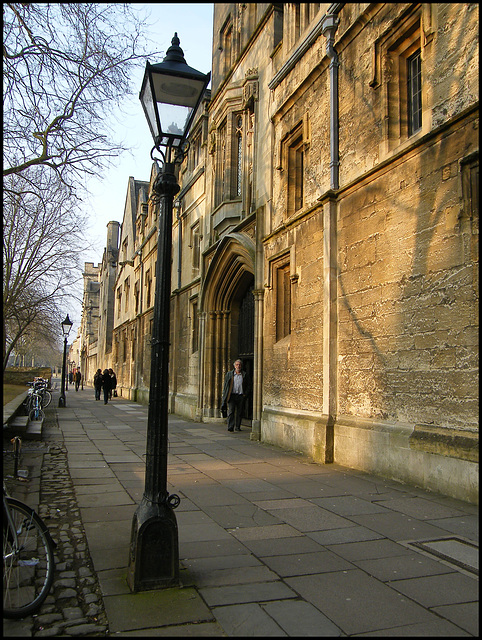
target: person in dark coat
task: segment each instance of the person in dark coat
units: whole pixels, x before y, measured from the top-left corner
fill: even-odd
[[[79,367],[77,369],[74,375],[75,389],[77,391],[78,391],[82,381],[82,375]],[[83,389],[83,384],[82,387]]]
[[[111,389],[110,398],[112,398],[112,396],[117,397],[117,390],[116,392],[117,380],[116,375],[111,367],[110,369],[109,367],[109,373],[111,377]]]
[[[108,369],[103,370],[102,379],[102,386],[104,394],[104,404],[107,404],[111,391],[112,384],[112,380],[110,375]]]
[[[94,376],[94,380],[95,400],[100,400],[102,387],[102,370],[99,368]]]
[[[242,371],[242,361],[238,358],[234,363],[234,369],[228,372],[225,377],[224,382],[222,395],[221,408],[223,415],[227,411],[228,425],[228,431],[241,431],[240,427],[245,399],[249,393],[250,389],[250,378],[246,371]]]

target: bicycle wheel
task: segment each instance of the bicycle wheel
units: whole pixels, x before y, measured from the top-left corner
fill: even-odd
[[[50,403],[52,399],[52,395],[49,390],[44,389],[42,395],[42,406],[43,408],[47,407]]]
[[[35,612],[46,598],[51,588],[54,576],[54,549],[55,545],[46,526],[33,509],[13,498],[4,497],[12,518],[13,525],[17,533],[17,545],[9,524],[6,513],[3,519],[3,616],[7,618],[22,618]]]
[[[43,410],[39,408],[35,408],[30,411],[29,416],[29,420],[32,421],[41,421],[45,419],[45,414]]]

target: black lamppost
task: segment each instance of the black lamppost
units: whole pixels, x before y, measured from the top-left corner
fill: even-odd
[[[177,523],[173,509],[179,504],[179,496],[167,493],[169,366],[172,225],[173,199],[180,188],[175,173],[175,164],[183,161],[187,148],[186,137],[210,78],[210,73],[203,74],[187,65],[176,33],[162,63],[152,65],[147,62],[140,98],[154,141],[151,157],[155,161],[153,154],[155,149],[161,154],[163,165],[152,188],[159,199],[159,219],[154,310],[151,344],[151,366],[147,434],[145,485],[143,497],[133,517],[127,581],[132,591],[171,587],[179,584],[179,559]]]
[[[58,407],[65,407],[66,405],[65,387],[66,375],[66,361],[67,343],[67,339],[73,324],[70,320],[68,314],[61,324],[64,337],[63,363],[62,367],[61,390]]]

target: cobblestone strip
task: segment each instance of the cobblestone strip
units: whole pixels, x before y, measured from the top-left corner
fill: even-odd
[[[56,552],[56,568],[54,582],[50,593],[37,615],[33,616],[33,637],[72,636],[108,636],[108,622],[105,612],[100,588],[90,556],[72,481],[69,474],[67,452],[63,442],[56,441],[49,442],[49,450],[44,456],[41,476],[40,491],[39,514],[49,528],[53,539],[57,543]],[[55,414],[53,410],[47,418],[56,422]]]

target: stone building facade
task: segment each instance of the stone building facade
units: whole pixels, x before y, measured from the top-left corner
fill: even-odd
[[[473,3],[225,3],[214,5],[212,86],[191,130],[189,155],[179,170],[180,190],[174,208],[171,313],[170,411],[197,420],[219,422],[222,379],[236,357],[242,357],[253,379],[253,390],[246,407],[245,424],[251,428],[253,438],[305,453],[320,463],[334,462],[476,502],[478,489],[478,6]],[[125,397],[147,401],[157,208],[149,201],[150,186],[159,168],[154,164],[149,184],[130,179],[116,274],[112,362]]]
[[[84,381],[92,380],[97,366],[98,341],[99,331],[99,298],[100,288],[99,277],[100,265],[95,266],[94,263],[88,262],[84,264],[83,281],[83,290],[82,313],[81,322],[79,330],[78,346],[75,350],[73,342],[69,356],[71,361],[74,361],[76,366],[80,366]]]
[[[80,326],[80,356],[77,360],[87,385],[92,384],[95,373],[98,368],[104,369],[112,366],[112,349],[114,310],[114,284],[117,270],[119,233],[120,225],[118,221],[112,221],[107,224],[106,246],[103,253],[102,262],[96,266],[92,263],[85,263],[83,276],[84,284],[81,325]]]

